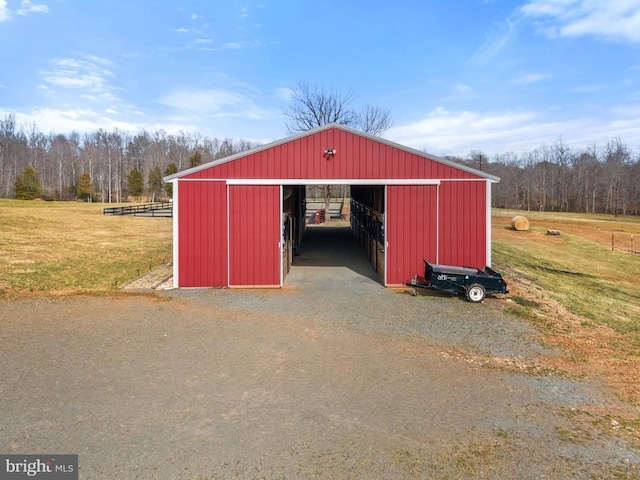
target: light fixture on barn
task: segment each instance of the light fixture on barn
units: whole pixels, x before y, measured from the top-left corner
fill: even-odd
[[[332,148],[328,148],[324,151],[324,155],[327,160],[331,159],[335,154],[336,152],[336,150]]]

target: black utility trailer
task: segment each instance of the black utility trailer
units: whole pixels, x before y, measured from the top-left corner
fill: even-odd
[[[424,277],[417,276],[405,285],[412,286],[412,295],[417,295],[417,288],[429,289],[458,294],[464,293],[469,302],[475,303],[482,302],[488,292],[492,294],[499,293],[504,294],[508,293],[507,284],[499,273],[487,266],[482,269],[470,267],[459,267],[455,266],[431,264],[425,260],[425,270]]]

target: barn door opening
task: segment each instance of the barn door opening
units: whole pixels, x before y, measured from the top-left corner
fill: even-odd
[[[282,228],[281,224],[282,210],[282,187],[278,185],[230,185],[228,189],[229,223],[229,285],[237,287],[280,287],[282,283]]]
[[[361,249],[366,253],[369,262],[379,278],[384,284],[385,276],[385,189],[383,185],[360,185],[351,187],[350,222],[352,232],[358,241]]]
[[[311,185],[306,187],[304,214],[305,231],[299,250],[299,256],[294,257],[292,273],[298,267],[331,267],[338,276],[345,269],[383,284],[384,252],[382,246],[382,207],[384,203],[384,187],[354,186],[345,183],[334,185]],[[380,194],[375,197],[379,199],[377,218],[360,215],[365,211],[357,207],[371,201],[364,198],[373,188],[377,188]],[[367,211],[374,211],[369,205]]]

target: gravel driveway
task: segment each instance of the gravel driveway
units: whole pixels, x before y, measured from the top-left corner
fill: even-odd
[[[78,453],[81,479],[347,478],[351,479],[444,478],[531,479],[640,478],[640,452],[624,435],[624,425],[596,412],[620,407],[592,381],[569,378],[542,368],[541,357],[555,354],[539,344],[537,331],[500,310],[501,299],[490,298],[476,306],[455,297],[427,295],[414,298],[404,291],[383,288],[360,253],[348,261],[316,253],[329,229],[313,229],[282,290],[173,290],[152,295],[125,294],[115,297],[42,297],[0,301],[0,449],[4,453]],[[342,256],[354,241],[345,235]]]

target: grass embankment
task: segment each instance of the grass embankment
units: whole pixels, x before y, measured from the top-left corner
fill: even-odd
[[[172,219],[123,216],[102,216],[102,209],[107,205],[82,203],[0,200],[0,296],[17,296],[37,292],[58,293],[106,292],[146,271],[163,263],[172,261]]]
[[[496,266],[505,273],[511,290],[509,311],[534,321],[541,327],[548,341],[568,353],[571,364],[562,367],[587,375],[596,375],[606,379],[627,400],[640,402],[640,288],[640,255],[628,251],[640,247],[640,218],[510,211],[495,210],[493,214],[493,256]],[[517,214],[524,214],[532,223],[529,231],[516,231],[510,228],[510,219]],[[547,236],[547,230],[561,230],[561,236]]]

